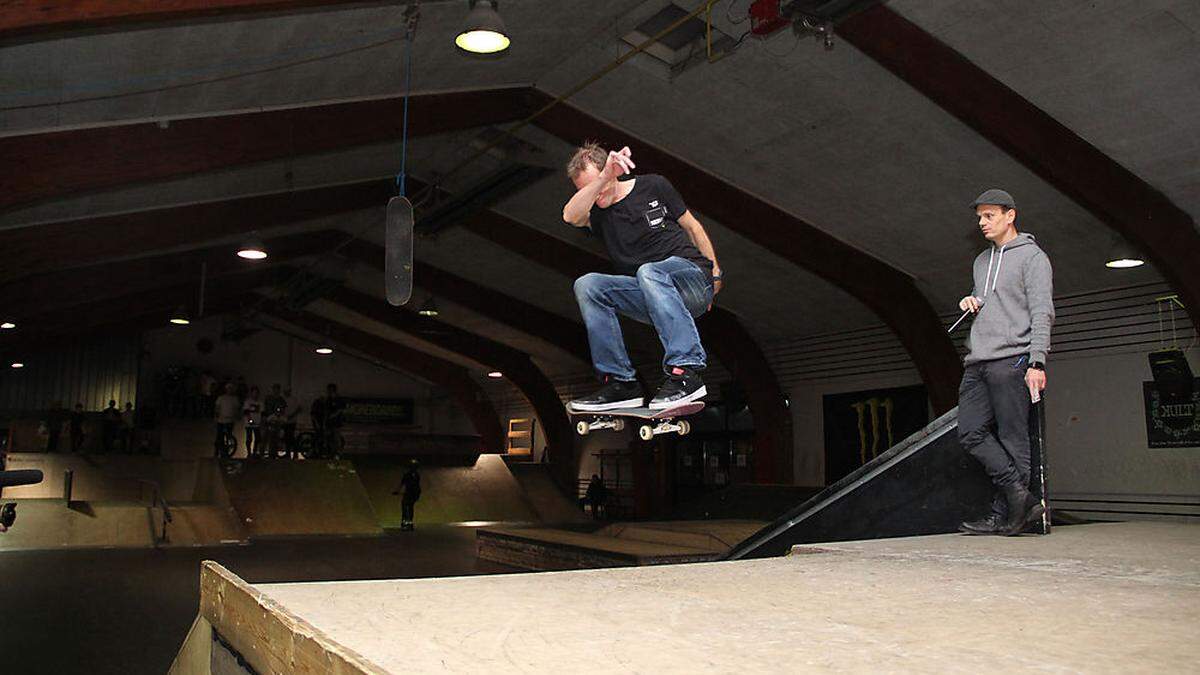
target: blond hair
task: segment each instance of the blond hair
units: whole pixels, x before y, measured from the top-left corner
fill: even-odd
[[[573,179],[581,173],[590,165],[602,171],[607,163],[608,152],[595,141],[587,141],[577,149],[566,165],[566,171],[569,178]]]

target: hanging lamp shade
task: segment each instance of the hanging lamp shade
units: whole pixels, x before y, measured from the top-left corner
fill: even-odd
[[[439,316],[439,311],[432,295],[421,307],[417,312],[422,316],[432,318]]]
[[[182,305],[171,314],[168,322],[174,325],[186,325],[190,324],[190,319],[186,310]]]
[[[498,12],[498,0],[471,0],[470,7],[463,30],[455,38],[455,45],[467,52],[477,54],[496,54],[509,48],[510,42],[505,25]]]
[[[257,238],[252,238],[247,240],[242,244],[237,252],[238,257],[250,260],[261,260],[267,258],[268,254],[265,246],[261,240]]]
[[[1144,257],[1123,239],[1117,238],[1106,257],[1105,266],[1111,269],[1124,269],[1138,267],[1145,264]]]

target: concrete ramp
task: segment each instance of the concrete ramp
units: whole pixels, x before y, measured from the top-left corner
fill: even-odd
[[[541,523],[560,524],[585,522],[589,520],[580,508],[577,502],[568,498],[555,481],[547,465],[531,463],[516,463],[507,465],[516,479]]]
[[[957,438],[957,412],[955,408],[859,469],[800,504],[734,548],[727,559],[761,557],[785,554],[793,545],[946,533],[954,532],[963,520],[979,515],[990,501],[994,489],[977,462],[962,449]],[[1039,464],[1040,453],[1035,449],[1035,467]]]
[[[476,521],[533,522],[539,518],[501,457],[497,455],[480,455],[472,466],[421,466],[422,496],[416,507],[415,518],[417,525],[455,523]],[[407,465],[406,459],[391,456],[359,456],[352,460],[380,526],[386,528],[400,528],[400,497],[391,493],[397,489]]]
[[[7,499],[62,499],[64,495],[64,473],[72,472],[71,499],[95,502],[132,502],[149,504],[154,498],[156,488],[169,503],[197,502],[223,505],[227,502],[215,459],[170,460],[155,456],[15,453],[8,455],[6,469],[40,469],[44,475],[44,481],[36,485],[5,488],[1,496]]]
[[[22,550],[67,547],[132,547],[210,545],[242,540],[244,535],[236,516],[228,507],[187,505],[171,508],[172,521],[167,528],[167,541],[157,539],[162,533],[162,510],[138,504],[78,502],[69,506],[61,500],[27,500],[17,501],[17,520],[14,526],[0,538],[0,550]]]
[[[345,460],[283,461],[235,461],[222,462],[222,477],[231,504],[242,519],[242,525],[250,537],[337,534],[378,534],[382,531],[354,465]]]
[[[527,570],[559,570],[701,562],[721,559],[733,546],[763,527],[763,521],[684,521],[629,523],[613,523],[593,532],[570,529],[534,527],[486,527],[476,531],[476,553],[481,559]]]

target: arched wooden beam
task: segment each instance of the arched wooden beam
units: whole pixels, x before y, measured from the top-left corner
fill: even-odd
[[[0,138],[0,154],[6,165],[5,189],[0,192],[0,212],[29,203],[140,182],[155,181],[241,165],[331,151],[402,138],[403,98],[398,97],[175,120],[166,125],[144,122],[21,135]],[[508,121],[524,115],[523,87],[498,89],[412,95],[410,103],[409,137],[454,131]]]
[[[132,306],[137,304],[135,294],[173,285],[183,289],[175,299],[176,305],[183,304],[195,313],[200,288],[201,266],[205,265],[206,287],[227,275],[264,270],[296,258],[325,252],[344,239],[346,235],[339,231],[315,231],[270,238],[265,241],[270,257],[261,261],[249,261],[236,256],[234,244],[215,246],[32,275],[0,285],[0,315],[16,320],[62,308],[91,304],[122,296],[133,295]]]
[[[962,364],[934,309],[910,277],[883,262],[848,245],[803,220],[650,143],[564,102],[553,108],[534,122],[536,126],[572,144],[593,138],[611,147],[632,146],[639,170],[661,173],[674,181],[697,211],[712,217],[732,231],[819,276],[856,297],[879,316],[899,338],[926,384],[934,409],[940,413],[957,405],[957,390],[962,371]],[[549,94],[539,91],[531,93],[534,107],[551,101]]]
[[[424,340],[430,340],[430,330],[436,331],[435,345],[498,370],[517,387],[534,408],[547,438],[547,451],[556,476],[565,485],[573,485],[577,477],[574,450],[575,434],[555,387],[525,353],[434,319],[421,316],[411,310],[391,308],[382,300],[343,287],[325,295],[326,299],[369,319]]]
[[[153,22],[169,22],[212,17],[226,17],[235,18],[258,13],[363,4],[363,0],[2,0],[0,4],[0,40],[5,41],[15,38],[45,37],[68,31],[107,29]]]
[[[1181,297],[1198,331],[1200,326],[1200,236],[1193,217],[1174,204],[1166,195],[1129,171],[1061,123],[941,41],[881,3],[850,18],[836,28],[841,37],[1007,153],[1142,250]]]
[[[275,305],[267,305],[263,313],[315,333],[323,335],[334,342],[363,353],[443,388],[448,391],[471,420],[482,440],[485,453],[505,453],[504,434],[496,411],[485,393],[463,367],[361,330],[306,312],[291,312]]]
[[[383,207],[395,192],[392,180],[377,180],[360,183],[260,195],[114,215],[90,217],[0,230],[0,249],[6,252],[7,262],[0,271],[0,280],[8,281],[30,275],[96,264],[113,259],[149,254],[156,251],[196,245],[222,238],[368,208]]]
[[[582,325],[532,304],[505,294],[418,260],[414,264],[414,285],[508,327],[544,339],[586,363],[591,363],[586,332]],[[356,239],[340,251],[351,259],[383,272],[384,249],[377,245]]]

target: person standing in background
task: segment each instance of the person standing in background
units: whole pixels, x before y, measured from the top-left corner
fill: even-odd
[[[84,409],[82,403],[77,403],[73,411],[70,416],[70,428],[71,446],[72,452],[78,453],[82,449],[84,438],[84,432],[83,428],[85,416]]]
[[[410,462],[409,468],[402,477],[400,487],[393,494],[402,493],[402,516],[401,531],[410,531],[414,530],[414,519],[415,503],[421,498],[421,482],[419,470],[419,462],[415,459]]]
[[[104,453],[109,453],[113,451],[116,437],[119,429],[121,416],[120,410],[117,409],[115,400],[110,400],[107,406],[102,413],[103,417],[103,432],[102,445]]]
[[[259,389],[255,386],[251,386],[242,407],[245,429],[245,441],[247,457],[252,457],[262,453],[260,428],[262,423],[263,406],[259,398]]]
[[[66,420],[65,410],[63,410],[61,401],[53,401],[47,413],[45,422],[47,433],[47,452],[58,452],[62,429]]]
[[[236,451],[236,441],[233,435],[234,425],[241,410],[241,405],[235,393],[235,385],[231,382],[224,384],[224,393],[216,399],[214,407],[216,427],[215,456],[220,459],[229,447],[228,456],[232,456]]]
[[[136,420],[135,413],[132,402],[127,402],[124,409],[121,413],[121,422],[120,435],[123,451],[127,453],[132,452],[134,447]]]

